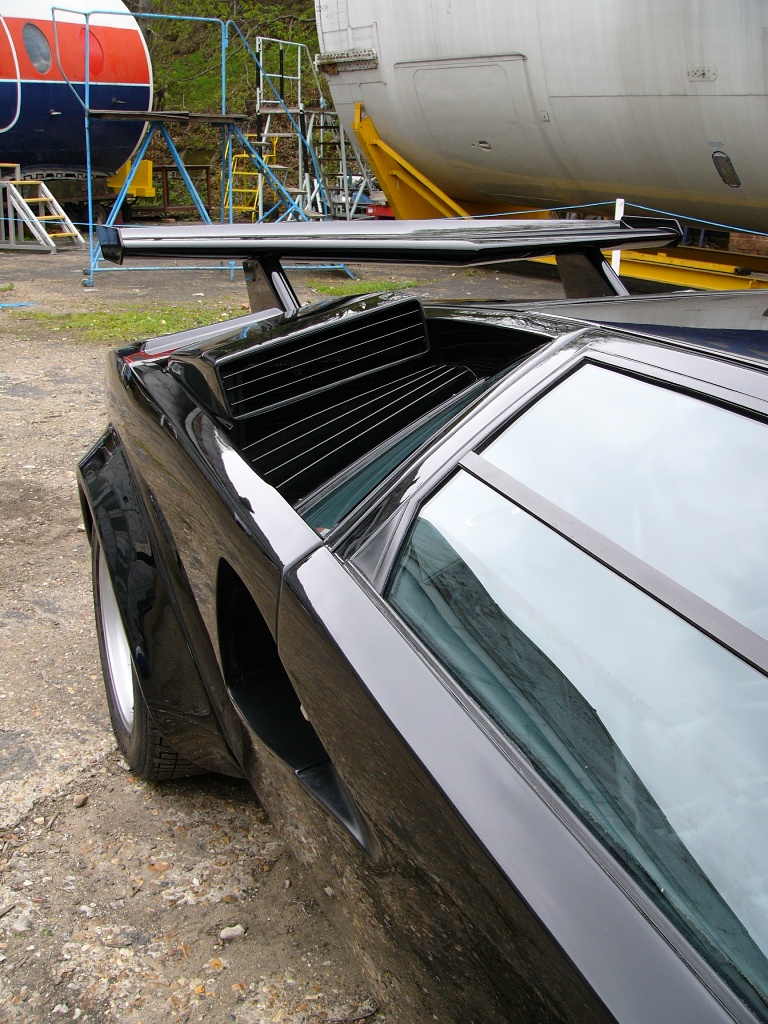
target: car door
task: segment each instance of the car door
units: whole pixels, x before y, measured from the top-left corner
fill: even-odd
[[[280,652],[306,710],[371,832],[367,850],[336,836],[337,886],[349,893],[356,927],[414,982],[421,1012],[461,1020],[472,1005],[488,1020],[650,1020],[707,1021],[759,1019],[765,1007],[766,964],[762,941],[759,851],[760,721],[766,706],[765,676],[750,653],[753,601],[709,615],[740,544],[705,570],[679,554],[666,537],[698,532],[687,513],[693,496],[735,493],[747,513],[761,497],[750,468],[764,445],[765,424],[685,388],[667,372],[655,384],[581,357],[484,451],[462,451],[443,479],[415,498],[406,524],[371,561],[360,550],[349,562],[321,548],[289,573],[280,604]],[[703,490],[671,489],[684,454]],[[721,849],[741,833],[730,877],[723,876]],[[641,464],[644,425],[654,438],[657,456]],[[712,776],[712,736],[728,736]],[[683,580],[668,589],[655,564]],[[588,526],[573,530],[573,501]],[[607,460],[576,458],[591,445]],[[706,366],[697,364],[686,379],[689,389]],[[728,785],[734,803],[749,809],[742,818],[729,806]],[[745,893],[738,876],[743,869],[755,891]],[[747,548],[763,550],[754,528]]]

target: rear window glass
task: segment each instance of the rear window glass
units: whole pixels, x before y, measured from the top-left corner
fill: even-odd
[[[485,386],[484,381],[447,404],[380,447],[377,451],[359,461],[297,507],[300,514],[323,537],[385,479],[388,474],[401,465],[423,444],[435,436],[442,427],[462,411]]]

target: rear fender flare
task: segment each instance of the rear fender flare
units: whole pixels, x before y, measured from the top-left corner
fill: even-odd
[[[170,745],[190,761],[220,772],[241,775],[241,771],[223,739],[206,690],[171,601],[158,557],[162,544],[153,532],[150,519],[118,434],[111,427],[80,464],[78,476],[86,529],[91,539],[95,531],[106,560],[143,695],[156,726]]]

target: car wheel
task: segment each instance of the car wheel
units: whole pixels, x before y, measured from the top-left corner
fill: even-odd
[[[154,724],[139,685],[128,638],[123,623],[105,556],[97,539],[94,535],[92,553],[92,571],[96,624],[108,707],[112,726],[119,747],[134,774],[146,780],[166,780],[201,773],[203,769],[182,757],[167,743]]]

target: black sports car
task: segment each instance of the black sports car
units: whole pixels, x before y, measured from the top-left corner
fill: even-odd
[[[135,773],[157,779],[204,769],[245,776],[323,887],[332,887],[352,938],[399,1022],[751,1022],[768,1019],[768,390],[765,299],[757,292],[629,298],[602,258],[600,248],[670,244],[678,235],[669,223],[420,223],[371,226],[319,224],[103,230],[104,253],[244,259],[253,313],[236,320],[115,352],[109,375],[110,427],[79,467],[83,514],[92,545],[95,601],[108,701],[118,742]],[[300,306],[280,262],[287,257],[467,264],[555,254],[569,298],[559,303],[430,303],[395,293]]]

